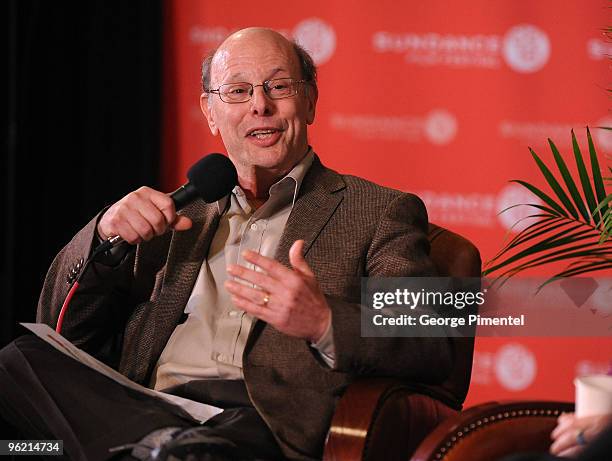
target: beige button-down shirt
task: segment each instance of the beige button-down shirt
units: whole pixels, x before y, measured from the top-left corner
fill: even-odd
[[[296,198],[303,179],[313,160],[314,154],[310,152],[283,178],[270,187],[268,200],[256,210],[250,206],[242,189],[237,185],[231,194],[217,203],[221,216],[218,228],[212,241],[207,259],[203,262],[199,275],[185,309],[188,320],[176,327],[158,361],[151,384],[156,389],[160,390],[195,379],[242,379],[242,357],[248,335],[255,320],[252,316],[234,306],[224,284],[228,277],[226,269],[229,264],[238,264],[257,269],[242,258],[242,252],[248,249],[272,258],[275,252]],[[321,353],[322,358],[329,364],[333,364],[333,343],[331,326],[322,339],[314,345]]]

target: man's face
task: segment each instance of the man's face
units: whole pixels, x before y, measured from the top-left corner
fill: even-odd
[[[314,119],[316,100],[315,90],[299,83],[297,96],[281,99],[270,99],[261,86],[255,88],[250,100],[242,103],[230,104],[223,102],[216,94],[202,95],[201,106],[213,135],[220,134],[230,157],[239,170],[255,167],[277,174],[285,174],[300,160],[307,150],[307,125],[312,123]],[[228,39],[217,52],[211,65],[211,88],[216,89],[223,83],[247,82],[257,86],[270,79],[291,77],[299,81],[302,77],[298,59],[290,43],[282,37],[271,31],[261,30],[246,30],[238,33]]]

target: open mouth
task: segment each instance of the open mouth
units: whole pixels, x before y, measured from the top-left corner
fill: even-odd
[[[256,129],[250,132],[249,132],[247,136],[256,138],[261,140],[269,138],[279,131],[280,130],[269,128],[271,129]]]

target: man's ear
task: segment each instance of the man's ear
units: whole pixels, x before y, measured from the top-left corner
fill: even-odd
[[[314,122],[317,102],[318,98],[318,91],[316,87],[312,85],[308,84],[306,89],[306,93],[305,95],[307,99],[307,124],[310,125]]]
[[[211,132],[215,137],[218,133],[218,129],[216,125],[212,111],[211,104],[209,104],[209,100],[210,94],[208,93],[202,93],[200,97],[200,107],[203,113],[207,120]]]

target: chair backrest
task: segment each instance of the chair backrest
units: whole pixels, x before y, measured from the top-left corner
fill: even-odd
[[[485,461],[496,460],[511,454],[531,452],[547,452],[551,443],[550,434],[556,425],[557,417],[563,412],[573,411],[573,404],[565,402],[539,401],[516,401],[512,402],[491,402],[475,406],[448,418],[433,430],[423,441],[412,457],[410,461]]]
[[[408,459],[423,439],[440,423],[459,410],[455,402],[464,400],[469,384],[473,350],[473,338],[454,339],[455,367],[449,379],[440,386],[428,386],[421,391],[414,383],[386,378],[361,378],[352,383],[339,401],[334,414],[324,452],[324,461],[332,461],[350,459],[372,460],[387,459]],[[429,239],[431,246],[431,256],[440,276],[463,277],[479,277],[481,264],[478,249],[466,239],[434,224],[430,224]]]
[[[472,278],[481,276],[481,256],[476,246],[467,239],[451,231],[430,222],[428,236],[431,247],[430,254],[439,276],[444,277]],[[471,375],[474,344],[474,338],[453,338],[455,354],[454,368],[449,378],[442,384],[433,388],[434,396],[446,403],[458,400],[463,401],[468,391]]]
[[[430,222],[429,227],[428,237],[431,247],[430,255],[440,276],[463,277],[480,277],[481,273],[481,260],[479,252],[475,245],[465,238],[453,232]]]

